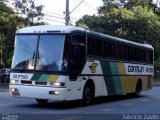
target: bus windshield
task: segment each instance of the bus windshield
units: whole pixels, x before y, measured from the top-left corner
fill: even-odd
[[[13,60],[12,65],[12,69],[34,70],[53,71],[66,71],[67,67],[67,62],[66,58],[64,54],[65,50],[64,49],[65,39],[65,35],[17,35],[16,38],[15,44],[15,48]]]

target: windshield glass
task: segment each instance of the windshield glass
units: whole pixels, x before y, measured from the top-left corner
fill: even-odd
[[[64,55],[64,51],[65,35],[24,35],[17,35],[16,38],[14,55],[12,64],[12,68],[19,69],[35,70],[54,71],[65,71],[67,66],[65,60],[66,62]],[[65,65],[64,63],[65,61]]]

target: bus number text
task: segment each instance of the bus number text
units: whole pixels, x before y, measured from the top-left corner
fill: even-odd
[[[20,75],[14,74],[13,77],[15,79],[28,79],[28,75]]]

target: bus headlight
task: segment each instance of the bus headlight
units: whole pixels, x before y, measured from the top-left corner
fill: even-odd
[[[63,82],[56,82],[52,85],[55,87],[65,87],[65,83]]]
[[[10,84],[13,84],[18,83],[18,80],[10,80]]]
[[[16,88],[11,88],[10,91],[11,92],[13,96],[20,96],[19,90]]]

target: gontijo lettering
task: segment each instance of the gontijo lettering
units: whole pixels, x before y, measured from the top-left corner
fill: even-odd
[[[149,75],[153,75],[154,73],[154,67],[153,66],[145,65],[131,64],[127,64],[126,62],[125,66],[126,72],[129,74],[140,74],[140,73],[144,75],[144,74]]]
[[[155,69],[148,67],[147,67],[146,70],[146,72],[152,72],[153,74],[154,70]]]
[[[135,66],[129,65],[128,68],[128,72],[144,72],[144,67],[142,66]]]

